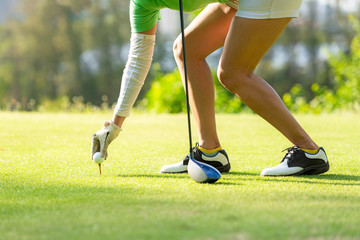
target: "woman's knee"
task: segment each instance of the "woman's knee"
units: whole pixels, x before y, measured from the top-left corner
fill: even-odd
[[[217,71],[217,75],[220,82],[228,91],[235,93],[238,88],[242,87],[242,85],[246,84],[246,81],[250,79],[252,74],[252,73],[249,72],[244,70],[239,69],[225,68],[220,65]]]
[[[173,47],[173,54],[176,61],[183,61],[183,48],[181,36],[180,34],[174,42]]]
[[[197,41],[193,36],[187,35],[185,35],[186,49],[186,55],[187,61],[204,61],[206,58],[212,51],[205,48],[199,49],[198,39]],[[173,47],[173,54],[176,61],[178,61],[182,62],[183,60],[183,49],[184,51],[181,34],[180,34],[174,42]]]

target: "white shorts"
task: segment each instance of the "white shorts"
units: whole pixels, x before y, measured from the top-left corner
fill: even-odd
[[[229,0],[228,5],[234,7],[233,4],[238,3],[236,16],[245,18],[256,19],[284,18],[291,18],[298,17],[300,7],[302,3],[302,0]]]

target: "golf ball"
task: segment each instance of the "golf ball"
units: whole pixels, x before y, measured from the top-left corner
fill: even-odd
[[[104,158],[102,158],[100,152],[96,152],[93,156],[93,161],[96,163],[101,164],[104,160]]]

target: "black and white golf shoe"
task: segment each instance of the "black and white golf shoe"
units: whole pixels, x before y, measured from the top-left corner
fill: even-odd
[[[195,160],[208,164],[214,167],[221,172],[229,172],[231,167],[230,164],[227,153],[223,149],[210,156],[205,154],[200,150],[198,148],[198,143],[193,149],[193,155]],[[181,162],[174,164],[169,165],[165,165],[161,168],[160,173],[186,173],[189,161],[189,153]]]
[[[313,154],[308,153],[295,146],[287,149],[286,148],[287,152],[280,164],[274,167],[270,168],[263,169],[260,176],[284,176],[307,175],[316,175],[327,172],[329,169],[329,163],[325,151],[322,147],[319,148],[317,153]]]

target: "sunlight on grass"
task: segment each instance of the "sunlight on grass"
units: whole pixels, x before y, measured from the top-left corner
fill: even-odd
[[[360,177],[359,170],[360,122],[356,114],[304,115],[297,116],[298,120],[317,142],[326,149],[331,165],[329,173],[318,176],[266,178],[258,177],[262,169],[279,163],[284,154],[282,150],[291,145],[270,126],[256,115],[218,115],[217,120],[219,133],[223,146],[228,152],[232,166],[231,172],[225,175],[215,184],[198,184],[191,180],[187,174],[163,175],[158,173],[162,165],[177,162],[187,154],[188,145],[186,119],[185,115],[150,115],[134,114],[125,123],[124,130],[109,148],[109,158],[103,165],[103,174],[99,175],[97,166],[90,160],[90,137],[111,114],[65,114],[9,113],[0,112],[0,164],[1,168],[0,191],[0,212],[2,239],[205,239],[360,239],[360,233]],[[197,138],[194,130],[194,143]]]

